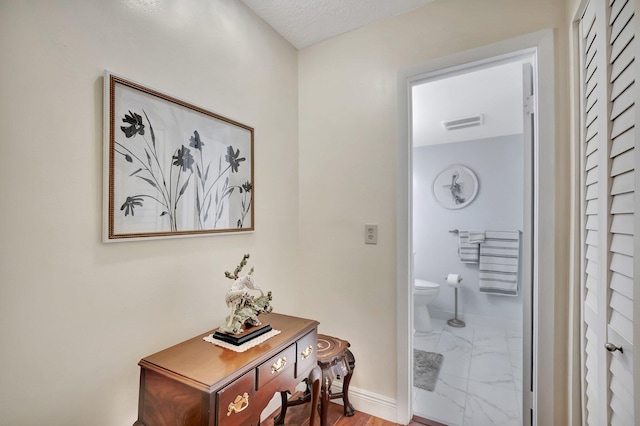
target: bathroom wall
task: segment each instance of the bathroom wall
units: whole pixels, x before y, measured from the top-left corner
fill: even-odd
[[[435,317],[439,311],[454,312],[454,289],[445,283],[444,278],[448,273],[459,273],[463,278],[459,292],[459,314],[521,321],[523,300],[521,290],[517,297],[480,294],[478,287],[479,265],[460,263],[457,253],[458,236],[448,231],[455,229],[523,230],[523,138],[521,134],[485,139],[419,147],[413,149],[413,205],[414,277],[441,283],[440,295],[429,307]],[[465,208],[454,210],[445,209],[437,203],[432,190],[433,181],[442,170],[453,164],[463,165],[474,171],[479,181],[479,189],[475,200]]]

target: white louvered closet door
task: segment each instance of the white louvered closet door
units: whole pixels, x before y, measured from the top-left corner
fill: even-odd
[[[639,109],[636,103],[639,85],[635,83],[638,67],[635,58],[637,54],[635,0],[590,0],[580,24],[582,79],[582,146],[582,259],[583,423],[590,426],[609,425],[640,425],[640,387],[638,355],[634,355],[634,338],[638,339],[640,326],[638,286],[634,281],[634,274],[638,269],[638,260],[633,256],[639,240],[633,233],[639,218],[634,214],[639,203],[634,194],[639,180],[635,170],[639,160],[638,139],[640,135],[636,130]]]

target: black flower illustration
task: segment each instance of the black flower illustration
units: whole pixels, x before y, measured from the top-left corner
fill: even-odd
[[[243,158],[238,158],[240,153],[239,148],[234,154],[234,150],[232,146],[228,146],[227,150],[227,154],[225,156],[225,161],[229,163],[231,168],[232,172],[238,172],[239,163],[246,160],[246,158],[242,157]]]
[[[192,170],[192,166],[194,162],[194,159],[189,149],[183,145],[177,152],[173,157],[173,165],[181,167],[183,172],[187,172],[187,169]]]
[[[180,224],[185,223],[184,215],[191,215],[189,206],[180,209],[181,204],[195,202],[195,230],[219,229],[221,223],[231,222],[231,218],[225,219],[231,214],[240,216],[233,218],[239,228],[243,228],[246,218],[251,217],[253,187],[251,181],[242,176],[243,184],[236,185],[229,174],[238,172],[241,163],[248,159],[240,155],[240,151],[245,152],[245,148],[237,149],[230,145],[218,151],[217,143],[204,149],[206,139],[209,146],[212,139],[205,133],[201,135],[198,130],[193,130],[191,135],[182,135],[172,144],[164,138],[156,141],[156,133],[152,124],[153,114],[149,117],[143,108],[140,115],[126,109],[127,113],[123,114],[121,130],[128,140],[124,141],[114,141],[119,160],[127,166],[123,168],[131,179],[142,184],[146,191],[128,196],[121,205],[119,214],[134,223],[140,219],[134,217],[136,208],[142,208],[147,198],[150,202],[159,204],[157,211],[162,219],[162,226],[168,226],[171,231],[178,231]],[[183,197],[189,200],[181,202]],[[144,210],[142,214],[151,214]]]
[[[200,139],[200,137],[198,131],[194,131],[194,136],[190,136],[190,147],[197,149],[201,151],[203,146],[205,145]]]
[[[125,202],[122,205],[120,209],[125,211],[125,216],[128,216],[130,212],[133,217],[134,215],[134,207],[138,206],[143,207],[142,198],[135,196],[132,197],[127,197]]]
[[[129,109],[129,114],[125,114],[125,118],[122,119],[122,121],[129,124],[129,127],[121,126],[121,130],[124,132],[126,137],[129,138],[137,134],[144,135],[145,133],[145,126],[142,122],[142,117],[136,113],[132,113]]]

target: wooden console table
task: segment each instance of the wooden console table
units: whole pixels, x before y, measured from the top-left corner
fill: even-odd
[[[260,415],[276,392],[293,391],[298,383],[306,379],[312,384],[312,403],[310,407],[310,426],[317,425],[317,406],[320,390],[321,371],[317,365],[316,347],[318,322],[311,320],[272,313],[260,315],[260,321],[282,332],[241,354],[204,341],[203,337],[211,334],[213,330],[144,358],[138,363],[141,367],[138,418],[133,426],[259,426]]]

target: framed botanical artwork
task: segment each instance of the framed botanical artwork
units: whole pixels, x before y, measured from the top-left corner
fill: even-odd
[[[108,242],[254,231],[254,130],[250,127],[204,109],[114,75],[106,71],[105,76],[104,209],[103,241]]]
[[[475,198],[478,192],[478,180],[474,172],[469,168],[459,165],[452,165],[439,173],[433,183],[433,191],[436,201],[443,207],[449,209],[460,209],[465,207],[471,203]]]

